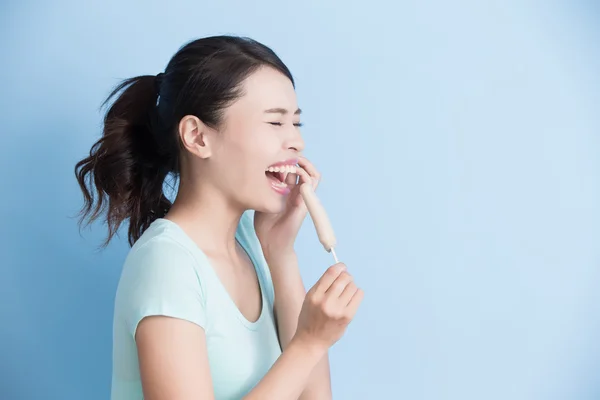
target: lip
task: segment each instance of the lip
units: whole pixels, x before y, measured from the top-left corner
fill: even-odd
[[[280,187],[275,185],[272,180],[268,179],[270,180],[271,187],[273,190],[281,195],[288,195],[291,191],[289,187]]]
[[[297,164],[299,160],[296,158],[292,159],[290,159],[283,161],[278,162],[269,166],[270,167],[276,167],[288,165],[293,166],[297,165]]]
[[[270,178],[267,177],[268,180],[272,189],[276,192],[281,195],[286,195],[290,193],[291,191],[289,187],[283,187],[279,186],[276,184],[274,179]]]
[[[268,180],[272,189],[279,194],[284,196],[289,194],[291,191],[289,187],[281,187],[276,185],[274,181],[270,178],[267,177]],[[278,162],[269,166],[268,168],[272,167],[289,166],[296,166],[298,163],[299,159],[297,158],[294,158],[290,159],[286,159],[288,160]]]

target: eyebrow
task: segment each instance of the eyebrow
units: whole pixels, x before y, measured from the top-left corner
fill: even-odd
[[[266,110],[265,113],[273,114],[274,113],[285,115],[288,114],[289,111],[287,109],[281,108],[273,108]],[[302,112],[302,110],[298,108],[294,113],[294,115],[300,115]]]

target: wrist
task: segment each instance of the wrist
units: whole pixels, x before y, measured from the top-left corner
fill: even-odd
[[[289,265],[293,263],[297,263],[297,254],[293,248],[289,249],[275,249],[263,248],[263,253],[268,265],[270,266]]]
[[[292,338],[288,346],[302,352],[307,355],[319,359],[323,357],[328,351],[328,347],[326,344],[304,336],[296,334]]]

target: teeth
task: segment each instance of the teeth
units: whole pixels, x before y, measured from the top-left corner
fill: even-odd
[[[265,171],[272,172],[277,172],[292,173],[296,173],[296,166],[290,165],[286,165],[284,166],[274,167],[270,167]]]

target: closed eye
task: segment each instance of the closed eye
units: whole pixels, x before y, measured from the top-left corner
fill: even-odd
[[[279,122],[267,122],[270,124],[274,126],[283,126],[283,123]],[[301,123],[294,123],[294,126],[298,127],[302,127],[304,125]]]

